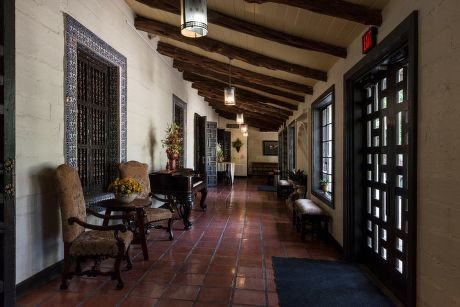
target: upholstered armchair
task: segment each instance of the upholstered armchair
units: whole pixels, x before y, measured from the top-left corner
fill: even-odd
[[[120,272],[120,262],[125,259],[127,262],[127,268],[131,269],[132,265],[128,253],[133,237],[133,233],[128,230],[126,226],[122,224],[107,226],[101,226],[89,224],[86,220],[87,214],[91,214],[102,219],[104,216],[86,208],[82,187],[77,170],[65,164],[59,166],[56,172],[58,192],[60,200],[60,204],[64,246],[64,267],[62,275],[61,289],[68,289],[68,280],[74,275],[86,275],[90,276],[101,275],[111,275],[112,279],[118,280],[117,289],[123,289],[123,283]],[[100,261],[107,258],[115,258],[114,269],[110,272],[101,272],[98,267]],[[88,258],[94,258],[95,262],[94,266],[90,269],[82,272],[81,267],[81,261]],[[74,259],[76,263],[75,271],[71,271],[71,266]],[[123,218],[120,216],[112,216],[111,219],[118,219]]]
[[[130,161],[123,163],[119,164],[119,168],[120,178],[125,178],[130,177],[134,179],[142,184],[142,191],[139,197],[144,198],[151,198],[151,194],[150,181],[148,175],[148,164],[142,163],[135,161]],[[171,209],[155,208],[144,208],[144,219],[145,229],[147,230],[155,227],[160,226],[159,224],[164,221],[168,221],[167,231],[168,231],[170,240],[173,240],[173,232],[172,228],[173,224],[173,214]],[[136,217],[131,217],[131,221],[137,221]]]

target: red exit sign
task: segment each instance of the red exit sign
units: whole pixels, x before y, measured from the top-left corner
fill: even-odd
[[[370,27],[364,34],[362,37],[362,50],[363,54],[366,54],[377,45],[377,31],[378,33],[377,27]]]

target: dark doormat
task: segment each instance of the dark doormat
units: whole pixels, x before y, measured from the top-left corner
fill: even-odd
[[[265,185],[258,185],[257,188],[258,191],[273,192],[277,192],[277,188],[275,186]]]
[[[287,258],[273,257],[273,264],[275,275],[275,280],[279,298],[279,303],[281,307],[297,307],[304,306],[327,307],[333,306],[342,307],[380,307],[395,306],[387,296],[378,288],[374,284],[358,266],[342,262],[327,261],[295,258]]]

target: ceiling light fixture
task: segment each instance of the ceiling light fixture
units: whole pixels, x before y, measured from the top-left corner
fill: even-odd
[[[248,137],[248,132],[244,132],[243,135],[244,137]]]
[[[243,113],[240,113],[236,115],[236,120],[237,124],[244,124],[244,117]]]
[[[231,86],[231,59],[229,59],[229,86],[224,89],[224,102],[226,106],[232,106],[236,105],[235,92],[235,87]]]
[[[208,32],[207,17],[207,0],[181,0],[181,34],[186,37],[195,38],[206,36]]]
[[[244,125],[241,125],[240,130],[241,128],[241,132],[245,133],[248,132],[248,126],[246,124],[242,124]]]

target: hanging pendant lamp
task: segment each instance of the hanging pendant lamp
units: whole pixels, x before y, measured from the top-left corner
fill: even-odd
[[[208,32],[207,17],[207,0],[181,0],[181,34],[186,37],[195,38],[206,36]]]
[[[236,115],[236,120],[237,124],[244,124],[244,117],[243,113],[240,113]]]
[[[224,89],[224,102],[226,106],[232,106],[236,105],[235,92],[235,87],[231,86],[231,59],[229,59],[229,86]]]
[[[240,130],[241,128],[241,132],[246,133],[248,132],[248,126],[246,124],[242,124],[244,125],[241,125]]]
[[[248,137],[248,132],[243,132],[243,136],[246,137]]]

